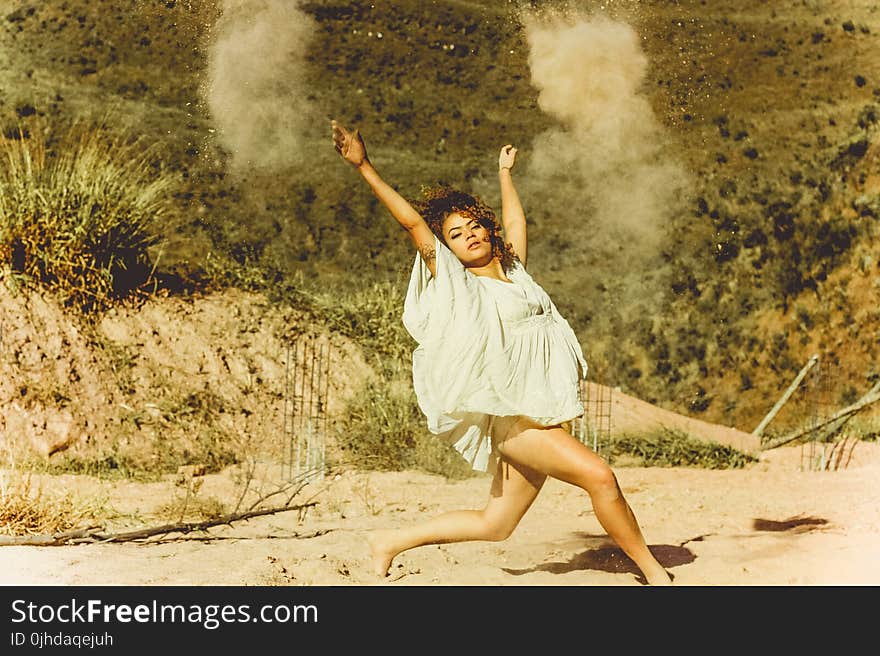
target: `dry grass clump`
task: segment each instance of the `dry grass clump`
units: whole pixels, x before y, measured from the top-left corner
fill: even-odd
[[[68,494],[48,493],[33,482],[31,475],[14,471],[10,474],[0,474],[0,534],[13,536],[32,535],[50,535],[80,527],[94,518],[100,509],[93,503],[84,502]]]
[[[155,147],[103,129],[75,126],[62,135],[21,130],[12,138],[0,137],[0,262],[16,280],[26,283],[38,283],[57,292],[67,305],[84,310],[103,307],[145,286],[154,269],[148,250],[158,244],[157,221],[162,217],[173,178],[161,170],[153,153]]]
[[[158,508],[157,515],[169,521],[176,522],[208,520],[214,520],[228,513],[227,505],[216,497],[200,495],[200,491],[204,481],[200,476],[187,471],[188,467],[181,467],[174,482],[175,487],[180,491],[171,501],[167,502]],[[200,468],[203,472],[205,468]]]
[[[177,496],[172,500],[161,505],[156,511],[156,515],[170,522],[198,521],[207,520],[215,520],[227,514],[228,510],[226,504],[215,496],[200,497],[193,495]]]

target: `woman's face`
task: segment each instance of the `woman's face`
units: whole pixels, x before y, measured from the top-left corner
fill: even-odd
[[[492,260],[493,252],[489,231],[476,219],[465,214],[455,212],[448,215],[444,220],[442,229],[445,243],[456,256],[466,267],[479,266],[485,266]]]

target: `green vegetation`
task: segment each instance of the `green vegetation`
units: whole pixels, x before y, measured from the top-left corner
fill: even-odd
[[[353,399],[346,411],[346,420],[338,429],[336,440],[349,461],[364,469],[383,470],[395,470],[418,469],[456,479],[468,477],[474,472],[455,450],[429,433],[410,384],[402,381],[381,378],[368,384]]]
[[[313,312],[323,325],[356,341],[375,357],[382,370],[395,371],[399,365],[409,364],[412,350],[416,344],[405,328],[401,319],[406,288],[399,280],[391,281],[370,283],[347,290],[341,294],[317,291],[305,295],[302,300],[310,304]]]
[[[625,458],[630,462],[635,458],[641,466],[674,467],[697,467],[711,469],[731,469],[742,468],[751,462],[757,462],[757,458],[728,446],[699,440],[677,430],[671,429],[662,429],[651,434],[623,435],[612,440],[604,453],[612,464]]]
[[[160,480],[164,475],[175,472],[179,467],[192,464],[206,464],[207,472],[217,472],[227,466],[240,462],[241,455],[235,445],[230,444],[229,435],[213,427],[204,426],[188,437],[185,445],[183,440],[160,439],[150,444],[145,444],[146,440],[132,431],[121,431],[114,444],[86,455],[76,454],[59,454],[49,461],[42,458],[32,458],[21,463],[37,472],[52,474],[77,474],[94,476],[107,480],[117,480],[122,479],[148,482]]]
[[[78,454],[60,454],[53,458],[50,469],[55,473],[69,472],[86,474],[109,478],[121,477],[143,480],[154,480],[164,474],[175,472],[182,466],[195,464],[203,465],[208,473],[217,472],[230,465],[240,462],[246,450],[246,438],[220,426],[217,418],[224,409],[224,400],[209,391],[189,392],[173,389],[149,410],[123,410],[117,435],[112,443],[86,456]],[[142,426],[153,426],[155,430],[146,433],[140,430]]]
[[[416,344],[403,325],[401,318],[405,288],[399,281],[368,284],[341,294],[314,291],[305,295],[315,317],[320,323],[351,338],[364,348],[376,373],[352,398],[344,412],[345,419],[337,428],[335,439],[348,460],[365,469],[384,470],[418,469],[456,479],[472,475],[473,471],[455,450],[429,433],[412,388],[411,353]]]
[[[156,482],[169,472],[157,468],[147,469],[140,463],[120,454],[118,448],[110,448],[85,456],[65,454],[50,460],[40,457],[24,457],[20,465],[40,474],[57,475],[69,474],[91,476],[108,481],[128,480],[143,482]]]

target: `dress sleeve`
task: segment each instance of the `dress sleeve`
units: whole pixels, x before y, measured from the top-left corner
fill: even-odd
[[[427,328],[428,320],[428,312],[433,294],[434,284],[434,278],[420,254],[416,253],[404,302],[404,308],[402,318],[405,327],[409,333],[419,344],[423,342]],[[435,235],[435,254],[438,240]]]
[[[431,275],[421,256],[417,256],[404,305],[404,324],[418,344],[413,353],[414,384],[426,415],[438,417],[459,411],[468,402],[484,392],[486,370],[494,352],[487,349],[488,345],[501,343],[497,313],[494,302],[490,302],[478,278],[469,272],[441,240],[435,237],[435,277]]]

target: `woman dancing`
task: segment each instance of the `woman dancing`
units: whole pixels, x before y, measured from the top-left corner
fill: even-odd
[[[409,236],[417,251],[404,304],[403,322],[418,345],[413,353],[413,381],[418,403],[426,417],[429,430],[452,445],[476,470],[493,473],[489,499],[483,509],[451,511],[409,528],[373,531],[368,538],[376,574],[385,577],[396,555],[418,546],[476,540],[499,541],[509,537],[536,497],[548,476],[582,488],[589,494],[596,517],[607,532],[639,568],[648,584],[670,584],[671,577],[649,550],[634,515],[607,463],[561,426],[584,413],[578,385],[588,367],[573,331],[544,290],[527,273],[527,236],[525,215],[511,176],[518,149],[506,144],[500,151],[501,227],[490,207],[469,194],[442,186],[426,190],[425,200],[410,203],[381,178],[368,157],[365,144],[358,130],[350,131],[334,120],[330,123],[336,151],[352,165]]]

